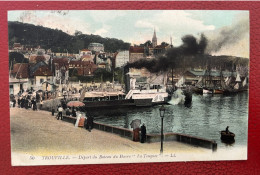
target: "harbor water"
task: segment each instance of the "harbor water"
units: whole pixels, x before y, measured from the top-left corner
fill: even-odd
[[[218,143],[218,148],[247,147],[248,119],[248,92],[245,92],[227,96],[219,94],[209,95],[202,95],[192,94],[192,102],[190,106],[186,106],[180,103],[173,103],[164,106],[166,109],[164,117],[164,132],[171,132],[185,134],[193,136],[200,137],[207,139],[214,140]],[[160,105],[156,106],[150,107],[131,107],[107,109],[89,111],[94,117],[94,121],[115,126],[131,129],[130,122],[135,119],[139,119],[146,125],[147,133],[161,133],[161,120],[159,112]],[[229,125],[229,131],[236,133],[235,143],[228,145],[220,141],[220,131],[225,129]]]

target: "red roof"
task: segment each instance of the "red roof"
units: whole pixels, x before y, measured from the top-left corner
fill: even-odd
[[[52,76],[52,72],[49,70],[48,66],[44,66],[40,67],[35,71],[34,76]]]
[[[68,58],[54,58],[53,60],[53,64],[54,64],[56,69],[60,69],[61,67],[65,67],[67,70],[69,67]]]
[[[58,63],[63,63],[67,62],[68,64],[68,58],[64,57],[62,58],[53,58],[53,62]]]
[[[131,53],[144,53],[144,47],[136,46],[130,46],[129,51]]]
[[[79,50],[82,51],[91,51],[88,49],[81,49],[83,50]]]
[[[158,45],[154,48],[158,49],[162,49],[168,46],[169,45]]]
[[[29,62],[34,63],[41,62],[39,61],[44,61],[47,59],[43,56],[38,55],[36,56],[30,56],[29,61]]]
[[[17,63],[13,65],[13,71],[12,69],[11,73],[15,78],[27,78],[29,77],[28,70],[28,63]]]
[[[77,61],[71,61],[68,63],[76,66],[74,67],[80,67],[84,66],[85,67],[89,66],[93,67],[97,66],[91,61],[83,61],[79,60]]]
[[[93,61],[93,59],[91,55],[83,55],[81,58],[82,61]]]
[[[92,58],[91,55],[83,55],[82,58]]]
[[[14,43],[13,47],[21,47],[21,44],[19,43]]]

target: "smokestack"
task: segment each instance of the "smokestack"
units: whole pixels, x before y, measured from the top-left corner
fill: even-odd
[[[127,65],[125,66],[124,67],[124,75],[125,79],[124,77],[125,87],[125,93],[128,93],[130,90],[130,79],[129,70],[129,66]]]

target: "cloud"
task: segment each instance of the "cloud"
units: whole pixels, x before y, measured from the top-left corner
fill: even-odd
[[[215,26],[211,25],[207,25],[203,23],[203,21],[195,19],[193,19],[191,14],[187,12],[178,10],[179,11],[174,11],[167,10],[163,11],[155,11],[155,14],[141,20],[139,20],[135,23],[135,27],[138,28],[142,28],[151,29],[155,28],[156,32],[160,32],[161,33],[157,35],[160,41],[168,41],[171,35],[173,37],[175,45],[177,45],[181,44],[181,37],[187,34],[192,34],[194,35],[200,33],[204,31],[213,30],[215,29]]]
[[[99,29],[98,29],[92,34],[96,35],[100,35],[100,36],[104,35],[108,33],[111,27],[112,26],[107,25],[103,25],[103,27]]]
[[[140,28],[145,28],[154,29],[156,27],[157,32],[159,29],[159,28],[150,22],[142,20],[138,20],[135,24],[135,27]]]
[[[249,58],[249,15],[246,11],[246,13],[242,13],[236,16],[235,21],[230,26],[226,26],[216,30],[209,32],[205,32],[205,34],[208,39],[208,45],[206,51],[207,52],[214,55],[230,55]]]
[[[105,11],[97,10],[92,10],[94,11],[90,11],[89,13],[92,18],[93,20],[94,18],[94,21],[105,24],[106,23],[115,19],[121,16],[125,16],[127,13],[124,11],[113,11],[103,10]]]
[[[74,34],[76,30],[80,31],[83,33],[90,33],[90,27],[88,23],[77,18],[74,18],[69,16],[63,17],[68,14],[68,12],[52,11],[50,13],[33,11],[24,11],[19,18],[18,21],[25,23],[30,23],[32,24],[50,28],[54,29],[58,29],[72,35]]]

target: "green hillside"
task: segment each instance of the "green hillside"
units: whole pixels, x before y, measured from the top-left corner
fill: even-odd
[[[21,43],[22,45],[33,46],[33,47],[40,46],[45,49],[50,49],[54,52],[61,52],[78,53],[79,49],[87,48],[89,44],[93,42],[100,43],[104,44],[105,50],[107,52],[115,52],[118,50],[129,50],[130,44],[118,39],[112,38],[103,38],[98,35],[89,35],[78,32],[74,35],[70,35],[60,30],[56,29],[52,29],[40,26],[35,26],[35,25],[18,22],[8,22],[9,38],[9,46],[11,46],[15,43]]]

